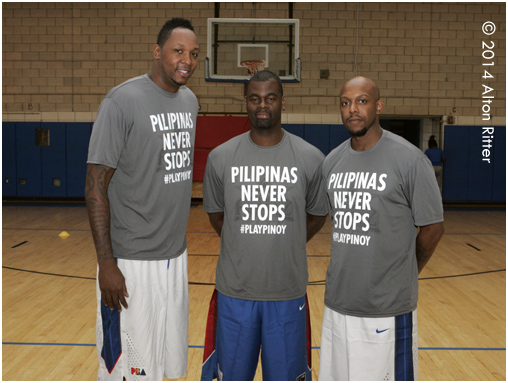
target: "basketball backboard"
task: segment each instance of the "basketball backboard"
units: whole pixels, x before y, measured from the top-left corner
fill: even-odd
[[[208,55],[205,60],[205,81],[220,82],[247,82],[256,68],[257,64],[261,65],[261,69],[267,69],[277,74],[283,82],[300,82],[301,68],[299,54],[299,19],[244,19],[222,18],[209,18],[207,26],[207,51]]]

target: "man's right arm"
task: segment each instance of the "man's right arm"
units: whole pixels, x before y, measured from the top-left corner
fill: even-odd
[[[212,226],[219,236],[220,238],[224,221],[224,212],[219,212],[221,213],[208,213],[209,219]]]
[[[93,238],[97,254],[97,260],[99,268],[99,284],[104,304],[112,310],[116,307],[118,311],[122,311],[122,304],[125,308],[129,308],[124,297],[128,297],[125,281],[124,277],[117,265],[114,256],[112,248],[110,230],[110,208],[108,194],[108,188],[115,169],[102,165],[92,164],[88,164],[85,191],[85,197],[89,220]]]

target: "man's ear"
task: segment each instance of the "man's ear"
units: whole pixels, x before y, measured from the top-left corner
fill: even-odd
[[[378,100],[376,103],[376,114],[379,115],[380,115],[383,109],[384,105],[383,101],[382,100]]]
[[[160,46],[157,44],[155,44],[153,48],[153,58],[156,60],[160,60],[161,50]]]

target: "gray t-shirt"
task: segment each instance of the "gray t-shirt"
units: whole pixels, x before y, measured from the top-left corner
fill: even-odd
[[[166,92],[156,85],[146,74],[129,80],[111,90],[101,104],[93,127],[88,156],[88,163],[105,165],[116,169],[110,183],[108,193],[110,202],[112,246],[115,257],[138,260],[157,260],[178,257],[186,248],[186,228],[190,208],[194,146],[198,104],[195,95],[183,85],[176,93]]]
[[[418,279],[416,253],[417,226],[423,226],[443,221],[443,209],[439,190],[430,161],[420,150],[399,136],[384,130],[381,139],[368,151],[353,151],[349,139],[332,151],[323,162],[322,172],[327,192],[332,226],[331,257],[326,280],[325,302],[326,306],[342,314],[363,317],[383,317],[394,316],[410,312],[416,308],[418,296]]]
[[[224,222],[221,235],[221,247],[216,274],[216,289],[223,294],[234,298],[264,301],[273,301],[297,299],[305,295],[308,278],[306,251],[306,213],[324,217],[327,213],[326,196],[320,175],[320,166],[324,157],[319,150],[298,137],[286,132],[281,142],[273,147],[262,147],[254,144],[248,132],[232,139],[213,150],[208,157],[203,185],[204,209],[207,213],[224,212]]]

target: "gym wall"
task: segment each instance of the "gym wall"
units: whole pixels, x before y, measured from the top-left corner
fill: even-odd
[[[208,18],[296,18],[300,19],[302,74],[302,82],[283,85],[287,101],[283,121],[285,127],[298,133],[324,151],[337,141],[342,127],[338,109],[338,92],[346,80],[357,75],[369,77],[379,85],[385,105],[383,117],[395,119],[417,119],[421,122],[418,146],[425,151],[427,138],[433,133],[446,152],[457,153],[457,159],[448,157],[447,164],[464,162],[464,151],[454,151],[454,140],[446,140],[446,125],[480,129],[485,126],[496,126],[496,132],[504,131],[506,124],[506,6],[505,2],[479,3],[349,3],[339,2],[251,3],[166,2],[162,3],[4,3],[2,4],[3,30],[2,82],[3,158],[3,173],[13,173],[7,187],[4,178],[3,191],[14,185],[16,196],[30,185],[22,170],[36,168],[35,178],[40,177],[40,186],[29,192],[30,196],[43,196],[44,173],[54,182],[67,185],[82,176],[73,166],[83,167],[83,156],[48,160],[40,148],[30,155],[25,154],[34,140],[32,130],[41,125],[55,127],[51,137],[64,134],[61,144],[66,152],[86,153],[87,135],[101,101],[111,88],[132,77],[147,73],[151,67],[152,48],[160,28],[167,19],[177,16],[191,19],[200,43],[200,63],[189,85],[199,99],[201,117],[245,116],[243,84],[205,82],[203,61],[206,56],[206,24]],[[53,167],[61,161],[65,162],[65,181],[51,174]],[[468,152],[482,152],[482,142],[473,138],[468,141]],[[499,177],[506,177],[502,166],[496,165],[491,181],[497,185]],[[496,32],[488,36],[481,28],[487,20],[495,24]],[[505,148],[492,149],[491,161],[504,162],[498,159]],[[447,194],[448,200],[464,200],[461,194]],[[467,174],[471,169],[463,167],[452,171]],[[485,95],[493,97],[489,104],[483,94],[488,88],[494,89]],[[322,70],[329,70],[329,78],[319,78]],[[14,153],[5,146],[14,140]],[[485,68],[494,78],[483,78]],[[76,195],[58,189],[62,196]],[[496,142],[503,140],[501,134],[495,133]],[[487,108],[490,120],[482,120]],[[26,158],[31,158],[29,164],[18,164]],[[499,200],[491,196],[481,200]],[[221,125],[210,122],[209,127]]]

